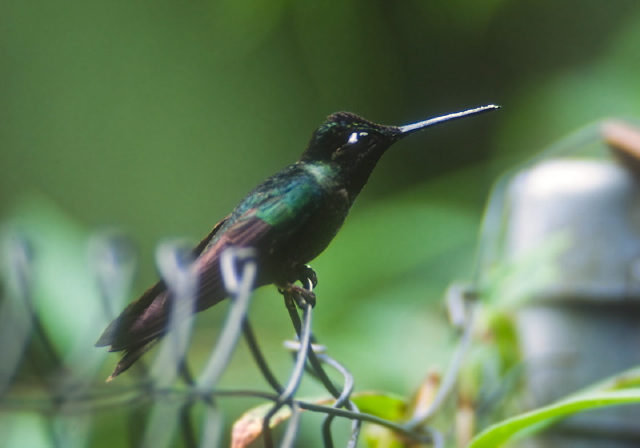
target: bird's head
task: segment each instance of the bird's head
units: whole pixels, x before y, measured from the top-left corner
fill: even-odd
[[[403,135],[400,127],[392,126],[378,125],[349,112],[339,112],[331,115],[327,118],[326,122],[316,129],[312,136],[308,146],[300,160],[304,162],[319,162],[334,163],[340,165],[352,165],[374,156],[376,160],[396,141]]]
[[[307,163],[325,163],[333,165],[348,177],[354,176],[360,179],[357,184],[363,184],[384,152],[397,141],[409,135],[422,130],[432,125],[496,109],[500,106],[489,105],[481,107],[438,117],[405,126],[392,126],[375,124],[350,112],[340,112],[330,115],[327,119],[313,134],[307,148],[301,157],[300,162]]]

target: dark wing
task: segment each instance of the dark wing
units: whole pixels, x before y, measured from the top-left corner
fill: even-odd
[[[136,301],[129,305],[117,319],[112,322],[98,342],[99,346],[111,345],[111,351],[121,351],[159,337],[166,329],[171,302],[171,298],[164,281],[160,281],[148,290]],[[201,311],[219,302],[227,296],[222,277],[219,263],[221,253],[230,246],[250,246],[259,239],[269,230],[269,226],[262,220],[253,215],[241,219],[218,236],[212,246],[207,247],[213,239],[214,231],[198,245],[193,252],[199,254],[196,262],[199,273],[199,280],[196,309]]]
[[[220,269],[220,255],[227,247],[255,247],[267,252],[303,224],[316,203],[312,198],[320,192],[316,184],[293,184],[283,189],[273,188],[278,179],[271,178],[252,192],[234,212],[218,223],[194,250],[199,272],[199,287],[197,301],[197,311],[201,311],[223,300],[227,295]],[[125,351],[124,355],[111,376],[113,378],[127,369],[150,348],[152,343],[165,333],[167,325],[171,299],[164,282],[160,281],[144,293],[139,299],[128,306],[119,317],[112,322],[97,342],[95,346],[111,346],[110,351]]]
[[[201,311],[217,303],[226,296],[220,265],[220,257],[223,251],[230,247],[252,247],[258,250],[258,259],[264,263],[273,251],[277,251],[290,236],[304,226],[310,215],[318,206],[318,198],[322,193],[321,189],[314,183],[297,184],[293,183],[287,188],[274,188],[272,183],[277,183],[270,179],[248,196],[230,218],[230,222],[215,239],[212,245],[206,248],[197,261],[200,272],[197,310]],[[261,265],[256,287],[276,281],[268,273],[270,266]]]

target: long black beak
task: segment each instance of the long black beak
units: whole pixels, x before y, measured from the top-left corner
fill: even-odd
[[[403,137],[411,133],[419,131],[427,127],[440,123],[487,112],[493,110],[499,109],[501,107],[493,104],[484,106],[460,112],[448,114],[446,115],[411,124],[399,127],[401,134],[400,136]]]

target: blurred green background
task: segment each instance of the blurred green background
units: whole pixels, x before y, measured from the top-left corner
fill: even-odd
[[[197,241],[257,183],[293,161],[301,154],[313,129],[334,111],[349,110],[382,124],[404,124],[492,102],[504,106],[501,111],[441,126],[396,145],[382,160],[336,241],[313,265],[320,278],[315,333],[355,375],[357,389],[378,388],[409,395],[430,368],[445,364],[451,341],[440,305],[443,290],[453,280],[471,276],[477,230],[490,184],[499,172],[575,129],[606,116],[640,116],[640,4],[633,0],[417,1],[354,1],[316,2],[201,0],[188,2],[60,1],[56,2],[3,0],[0,9],[0,214],[7,226],[31,234],[36,246],[38,298],[53,332],[72,338],[80,324],[92,342],[103,329],[83,318],[82,309],[97,300],[84,253],[89,233],[112,226],[126,231],[140,248],[139,275],[130,300],[156,279],[152,249],[161,240],[180,236]],[[292,335],[279,294],[271,287],[259,292],[250,316],[283,378],[291,365],[280,341]],[[202,314],[194,346],[194,363],[200,366],[215,340],[214,330],[224,318],[225,304]],[[263,384],[242,349],[234,363],[230,385],[258,387]],[[110,354],[104,369],[105,378],[117,358]]]

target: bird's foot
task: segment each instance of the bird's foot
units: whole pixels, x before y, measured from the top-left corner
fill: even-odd
[[[303,308],[309,305],[315,308],[316,300],[316,296],[313,290],[317,285],[318,281],[317,275],[313,269],[308,265],[303,265],[298,267],[296,272],[297,278],[304,286],[298,286],[293,283],[288,283],[278,288],[279,292],[285,296],[285,299],[292,307],[294,302],[299,308]]]
[[[292,284],[289,284],[284,287],[279,288],[279,292],[285,296],[285,298],[289,298],[293,300],[299,308],[303,308],[309,305],[312,307],[314,307],[316,303],[316,296],[314,292],[303,287]]]

